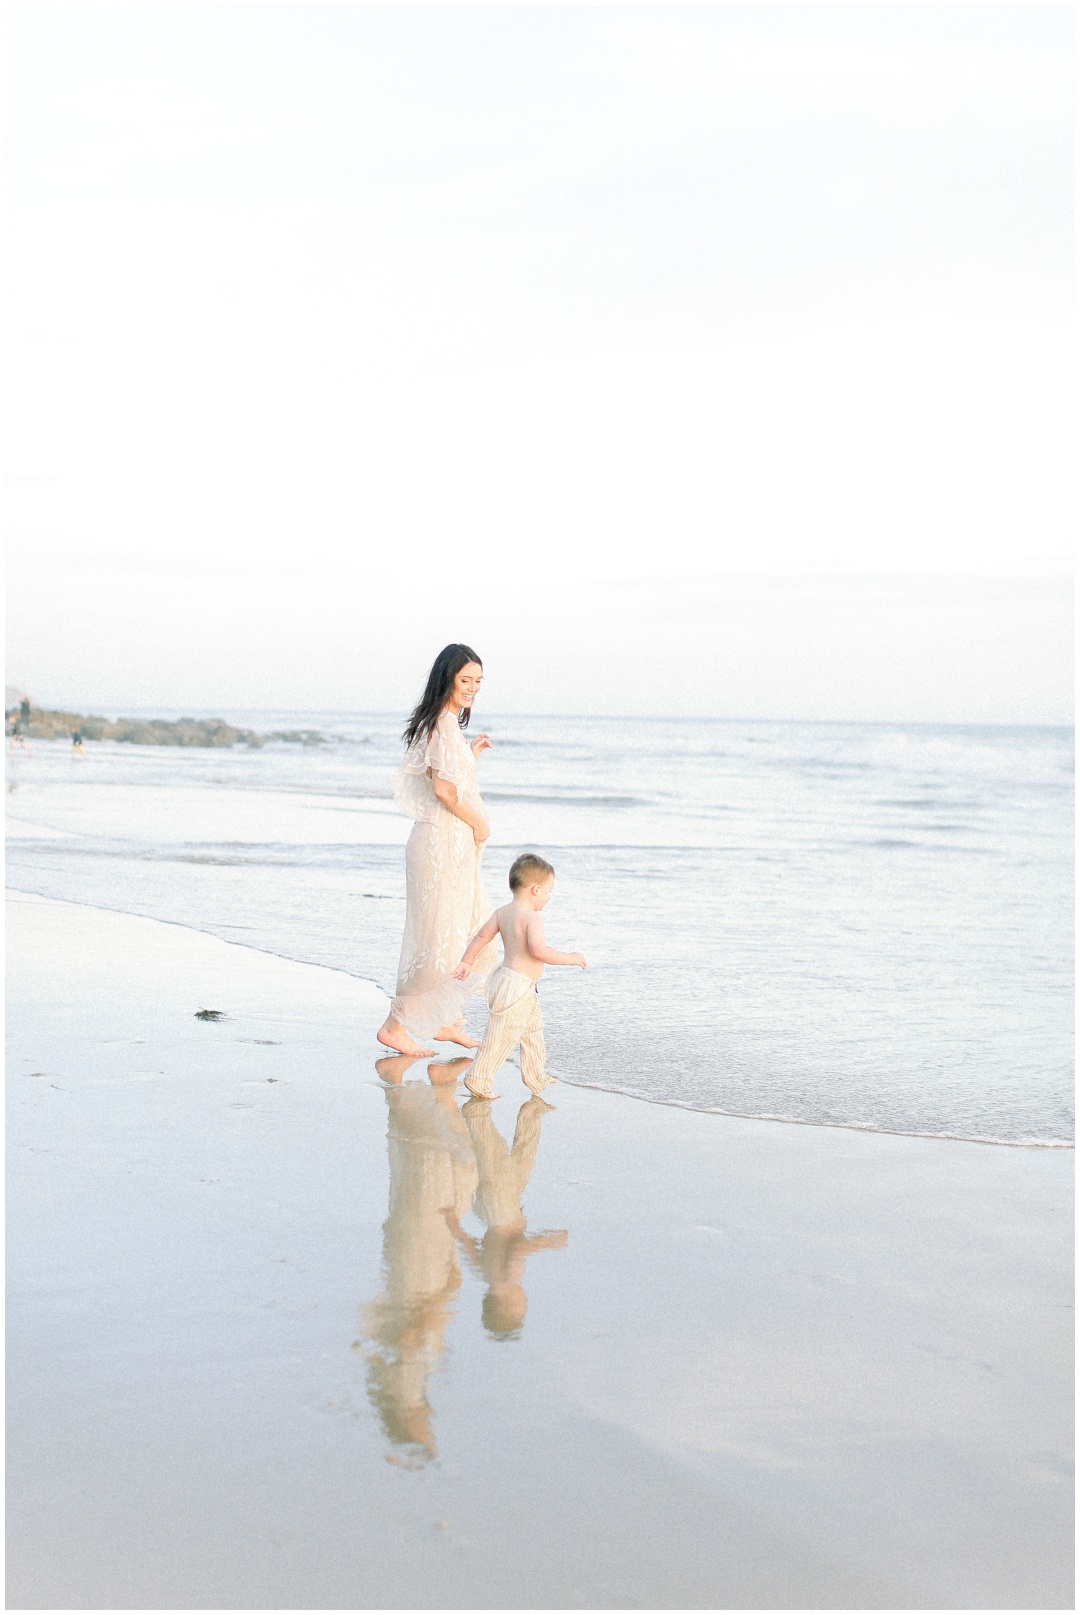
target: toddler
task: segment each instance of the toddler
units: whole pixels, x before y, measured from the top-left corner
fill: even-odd
[[[585,958],[579,953],[563,953],[546,946],[540,913],[551,896],[556,873],[550,863],[534,854],[523,854],[515,860],[508,875],[513,901],[494,913],[471,941],[452,977],[465,981],[477,956],[499,933],[503,941],[503,964],[493,973],[488,990],[489,1021],[475,1059],[463,1082],[476,1098],[497,1099],[491,1088],[493,1076],[516,1044],[520,1043],[522,1080],[535,1095],[556,1080],[545,1073],[546,1054],[536,985],[546,963],[586,967]]]

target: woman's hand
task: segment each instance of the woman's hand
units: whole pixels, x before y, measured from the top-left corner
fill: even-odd
[[[481,820],[473,826],[473,830],[474,842],[477,847],[481,847],[490,836],[490,828],[486,821]]]
[[[474,758],[478,758],[484,750],[491,748],[492,742],[487,734],[479,734],[470,741],[471,748],[473,752]]]

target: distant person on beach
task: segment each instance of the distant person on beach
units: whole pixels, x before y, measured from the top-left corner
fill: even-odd
[[[73,754],[81,755],[85,755],[83,739],[80,731],[76,729],[71,734]]]
[[[31,719],[31,704],[28,698],[23,697],[20,702],[18,718],[14,720],[8,731],[9,735],[9,754],[14,757],[16,744],[29,756],[33,755],[26,738]]]
[[[513,863],[508,877],[513,901],[496,911],[475,934],[453,974],[455,980],[468,981],[476,960],[483,958],[497,934],[502,936],[503,962],[491,977],[487,995],[489,1018],[479,1052],[463,1083],[475,1097],[487,1100],[499,1097],[491,1091],[492,1077],[518,1043],[521,1050],[521,1074],[524,1084],[536,1095],[556,1080],[545,1072],[546,1051],[536,985],[546,964],[586,967],[586,960],[581,953],[563,953],[546,945],[541,914],[551,895],[556,874],[551,864],[535,854],[522,854]]]
[[[495,960],[494,947],[478,957],[471,978],[465,983],[451,976],[467,942],[491,908],[482,884],[481,859],[490,828],[476,781],[476,759],[491,743],[483,733],[468,742],[464,734],[484,673],[479,657],[467,645],[451,644],[440,652],[430,671],[425,690],[405,729],[406,756],[392,782],[396,806],[416,821],[406,847],[406,917],[394,1001],[377,1038],[387,1048],[416,1057],[433,1052],[417,1044],[416,1038],[453,1042],[470,1049],[478,1044],[460,1025],[461,1010],[471,994],[483,992]]]

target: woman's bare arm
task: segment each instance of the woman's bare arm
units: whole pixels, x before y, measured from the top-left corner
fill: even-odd
[[[428,770],[437,799],[455,816],[462,820],[472,829],[475,841],[479,844],[489,837],[489,826],[484,816],[474,809],[459,801],[456,786],[433,770]]]

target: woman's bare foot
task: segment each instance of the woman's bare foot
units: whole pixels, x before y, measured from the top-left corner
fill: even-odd
[[[375,1063],[376,1073],[382,1081],[390,1085],[397,1085],[401,1083],[404,1074],[418,1057],[404,1054],[379,1058]]]
[[[428,1067],[429,1081],[435,1086],[455,1085],[461,1072],[462,1067],[468,1067],[472,1061],[466,1057],[458,1057],[447,1061],[433,1061]]]
[[[459,1025],[455,1024],[448,1026],[443,1026],[435,1035],[435,1041],[455,1043],[462,1047],[472,1049],[479,1047],[480,1040],[471,1036]]]
[[[483,1100],[493,1100],[501,1096],[484,1089],[470,1081],[469,1077],[464,1077],[464,1085],[471,1095],[475,1098]]]
[[[376,1034],[377,1040],[386,1047],[397,1053],[410,1056],[414,1059],[422,1057],[431,1057],[435,1051],[420,1047],[409,1035],[401,1023],[389,1017]]]

